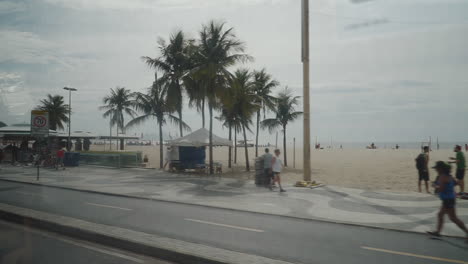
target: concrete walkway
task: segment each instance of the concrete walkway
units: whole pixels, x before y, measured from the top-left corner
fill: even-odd
[[[363,190],[333,186],[326,186],[314,189],[299,188],[286,186],[287,193],[272,192],[265,188],[256,187],[252,181],[243,181],[203,175],[176,174],[150,169],[115,169],[85,166],[63,170],[57,170],[41,169],[40,181],[36,181],[36,169],[29,167],[17,167],[1,165],[0,174],[0,179],[32,183],[112,194],[193,204],[293,217],[336,222],[416,232],[424,232],[435,228],[436,214],[441,202],[433,195],[414,193],[401,193]],[[468,223],[468,200],[457,200],[458,206],[458,214],[462,220]],[[464,236],[463,232],[447,220],[443,233],[452,236]]]

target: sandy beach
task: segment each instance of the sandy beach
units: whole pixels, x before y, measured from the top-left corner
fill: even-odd
[[[408,191],[412,192],[417,191],[417,173],[414,160],[419,153],[420,149],[401,149],[397,150],[389,149],[324,149],[322,150],[312,150],[312,179],[323,183],[346,187],[350,187],[375,190]],[[214,152],[215,161],[223,163],[223,177],[242,178],[253,178],[255,148],[249,148],[249,157],[251,168],[250,174],[245,171],[245,154],[243,148],[238,148],[238,160],[232,169],[228,169],[228,147],[215,147]],[[302,149],[296,148],[296,159],[294,168],[292,147],[288,152],[288,166],[283,173],[283,181],[290,185],[302,179]],[[141,151],[148,156],[149,160],[147,167],[159,168],[159,146],[126,146],[126,150]],[[454,155],[453,151],[445,149],[432,151],[429,156],[431,165],[438,160],[445,160]],[[103,146],[92,145],[92,150],[102,150]],[[435,178],[435,171],[430,171],[431,180]],[[263,155],[263,147],[258,152]]]

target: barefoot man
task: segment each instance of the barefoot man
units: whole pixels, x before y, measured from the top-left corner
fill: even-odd
[[[421,182],[424,181],[425,183],[426,192],[430,194],[428,182],[429,180],[429,170],[428,166],[429,162],[429,148],[428,146],[424,146],[423,151],[423,153],[419,154],[417,158],[416,159],[416,165],[418,172],[419,179],[418,180],[418,189],[420,193],[422,191],[421,186]]]
[[[466,167],[466,162],[464,154],[460,145],[456,145],[454,149],[454,152],[456,152],[456,157],[452,157],[449,159],[454,160],[450,163],[455,163],[456,165],[456,172],[455,176],[457,180],[460,187],[460,191],[459,196],[464,195],[464,179]]]
[[[438,161],[433,168],[437,171],[438,175],[438,179],[436,183],[436,187],[439,191],[439,196],[442,202],[442,205],[438,214],[438,220],[437,227],[436,231],[431,231],[427,233],[433,236],[440,237],[440,233],[442,229],[444,222],[444,217],[446,213],[452,222],[465,232],[467,241],[468,243],[468,231],[465,225],[456,215],[455,205],[456,203],[456,196],[454,186],[455,188],[456,183],[455,179],[450,175],[451,169],[451,165],[442,161]]]

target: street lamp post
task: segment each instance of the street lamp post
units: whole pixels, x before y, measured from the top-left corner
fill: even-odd
[[[78,91],[76,90],[78,89],[69,87],[65,87],[62,89],[69,91],[69,112],[68,129],[68,134],[67,147],[67,151],[70,151],[71,149],[71,144],[70,146],[71,140],[71,92],[74,91]]]
[[[311,181],[311,171],[310,156],[311,152],[310,143],[310,119],[309,86],[309,0],[302,0],[302,9],[301,7],[302,19],[302,52],[303,74],[303,114],[303,139],[304,149],[303,147],[304,164],[303,177],[304,181]]]

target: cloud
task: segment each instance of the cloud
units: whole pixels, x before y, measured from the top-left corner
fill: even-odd
[[[0,1],[0,14],[8,14],[13,13],[20,12],[25,10],[25,5],[22,3],[6,1]]]
[[[368,84],[358,83],[354,81],[348,81],[350,82],[319,84],[313,85],[312,90],[311,88],[312,93],[319,94],[349,94],[366,93],[370,93],[375,91],[375,88],[369,87],[369,85]]]
[[[2,44],[2,49],[0,49],[0,64],[8,65],[9,64],[31,64],[53,66],[58,66],[62,68],[72,68],[89,61],[95,60],[94,58],[82,53],[77,53],[73,50],[68,51],[66,46],[63,46],[56,42],[45,40],[35,33],[10,30],[0,30],[0,41]]]
[[[5,30],[0,31],[0,41],[2,44],[2,48],[0,51],[0,63],[8,62],[12,62],[30,64],[47,64],[53,62],[59,62],[59,60],[55,54],[57,49],[56,45],[42,39],[37,35],[30,32],[25,32]]]
[[[21,74],[13,72],[0,72],[0,120],[9,123],[14,123],[24,121],[25,113],[27,111],[29,111],[32,106],[32,100],[29,94],[28,89],[25,89],[23,76]]]
[[[69,8],[80,9],[112,9],[117,10],[152,9],[174,8],[179,9],[192,9],[196,8],[207,7],[233,5],[255,5],[268,3],[273,4],[284,2],[284,0],[196,0],[198,1],[190,0],[43,0],[48,3],[58,5]]]

